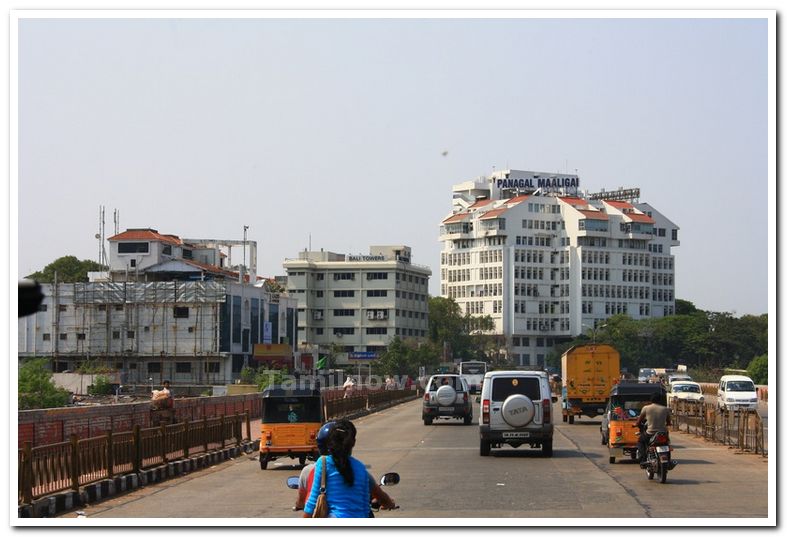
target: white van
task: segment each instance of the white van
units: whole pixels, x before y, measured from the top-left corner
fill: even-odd
[[[744,409],[748,408],[753,409],[757,409],[758,405],[758,400],[757,391],[753,381],[749,377],[740,375],[726,375],[721,377],[719,384],[717,396],[717,407],[721,410],[730,409],[728,410]]]

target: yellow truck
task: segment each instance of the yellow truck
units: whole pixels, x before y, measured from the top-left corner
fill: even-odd
[[[573,425],[575,417],[587,416],[594,417],[602,415],[608,402],[612,386],[619,381],[620,373],[620,353],[610,345],[602,344],[591,344],[575,346],[567,350],[561,357],[563,382],[562,393],[562,409],[563,421]]]

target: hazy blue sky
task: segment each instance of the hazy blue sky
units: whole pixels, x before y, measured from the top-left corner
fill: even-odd
[[[582,189],[640,187],[642,198],[682,228],[676,255],[676,296],[707,310],[759,314],[768,311],[768,184],[767,19],[361,19],[279,20],[27,19],[19,25],[19,271],[21,277],[66,254],[97,260],[98,206],[106,206],[108,237],[113,230],[112,211],[120,210],[121,228],[148,227],[185,237],[242,239],[244,224],[259,245],[258,272],[263,275],[284,274],[281,263],[309,245],[341,253],[366,253],[370,244],[407,244],[413,247],[413,262],[432,267],[430,293],[439,294],[439,223],[450,211],[452,185],[501,168],[579,172]]]

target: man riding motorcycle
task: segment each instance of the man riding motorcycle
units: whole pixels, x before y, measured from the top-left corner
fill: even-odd
[[[310,463],[302,469],[299,479],[298,495],[293,510],[295,511],[302,510],[310,494],[314,478],[314,468],[316,463]],[[380,506],[386,509],[391,509],[395,507],[395,501],[386,493],[382,489],[370,474],[369,476],[369,489],[371,492],[371,498],[381,505]],[[318,450],[321,457],[329,455],[326,443],[329,433],[336,426],[336,421],[327,421],[319,430],[316,438]]]
[[[640,434],[638,449],[640,467],[645,469],[646,465],[648,444],[653,435],[660,433],[668,434],[668,427],[671,426],[670,409],[661,404],[661,396],[655,392],[651,397],[651,403],[643,407],[635,425],[640,428],[644,422],[647,426],[647,430]]]

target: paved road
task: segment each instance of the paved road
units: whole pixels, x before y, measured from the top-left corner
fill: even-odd
[[[736,453],[729,448],[704,442],[686,434],[672,435],[679,465],[664,484],[647,480],[644,471],[630,461],[609,465],[606,447],[600,444],[599,422],[583,418],[572,425],[557,423],[553,458],[543,458],[539,451],[526,448],[493,450],[491,457],[480,458],[477,423],[466,427],[458,421],[443,421],[427,427],[420,420],[420,401],[414,401],[356,420],[359,436],[354,455],[369,465],[376,476],[392,470],[400,473],[403,482],[388,490],[402,509],[382,513],[380,517],[483,517],[600,518],[663,517],[768,517],[768,463],[760,456]],[[119,517],[128,518],[186,517],[191,518],[300,517],[290,510],[295,492],[285,487],[286,477],[299,474],[298,465],[291,465],[288,459],[273,462],[267,471],[261,471],[256,457],[243,457],[179,478],[152,485],[83,509],[89,518]],[[74,511],[60,516],[76,517]]]

